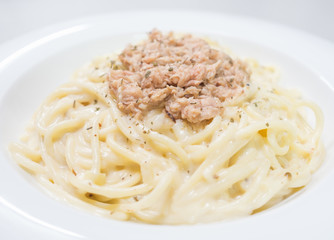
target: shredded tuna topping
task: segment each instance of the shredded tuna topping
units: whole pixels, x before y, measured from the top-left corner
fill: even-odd
[[[111,70],[109,76],[110,89],[117,101],[119,109],[140,118],[149,110],[159,108],[164,108],[168,116],[173,120],[182,119],[195,123],[214,118],[223,111],[223,103],[227,100],[238,96],[244,92],[244,87],[249,80],[249,74],[246,69],[246,65],[241,60],[233,59],[223,52],[212,48],[206,41],[189,35],[177,38],[171,33],[164,35],[159,30],[154,30],[148,34],[148,40],[136,45],[130,45],[118,56],[125,70]]]

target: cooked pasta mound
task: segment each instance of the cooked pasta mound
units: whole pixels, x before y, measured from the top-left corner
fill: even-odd
[[[71,80],[51,93],[37,110],[20,141],[10,144],[10,152],[19,165],[32,175],[55,197],[98,214],[120,220],[127,220],[158,224],[190,224],[223,220],[250,215],[266,209],[283,200],[306,185],[322,162],[324,153],[320,138],[323,126],[323,116],[321,110],[314,103],[304,100],[297,91],[284,88],[278,85],[279,74],[275,68],[260,65],[256,60],[242,60],[229,56],[203,40],[188,35],[178,38],[171,34],[165,35],[154,29],[149,35],[148,39],[136,45],[130,45],[118,56],[112,55],[96,59],[76,72]],[[314,122],[308,119],[310,111]]]

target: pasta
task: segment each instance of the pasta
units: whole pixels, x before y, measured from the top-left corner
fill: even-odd
[[[250,215],[268,208],[281,201],[307,184],[322,162],[324,152],[320,139],[324,121],[321,110],[314,103],[303,100],[299,92],[280,87],[277,82],[278,72],[275,68],[262,66],[254,60],[245,60],[252,72],[248,86],[244,94],[225,102],[223,113],[216,116],[212,119],[197,123],[191,123],[182,119],[171,120],[160,108],[150,110],[141,120],[121,111],[118,106],[115,97],[111,94],[108,83],[108,73],[111,68],[123,66],[114,64],[115,56],[106,56],[95,60],[75,73],[72,80],[56,89],[42,104],[34,116],[21,141],[10,145],[10,152],[19,165],[34,176],[55,197],[103,216],[110,216],[115,219],[138,221],[155,224],[192,224],[200,222],[209,222]],[[314,124],[306,120],[309,109],[314,113]]]

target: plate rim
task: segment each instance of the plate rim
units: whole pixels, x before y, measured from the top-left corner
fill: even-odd
[[[11,56],[16,49],[15,46],[19,49],[27,45],[28,40],[29,44],[33,43],[35,41],[29,41],[39,36],[47,34],[49,35],[55,31],[50,29],[64,29],[65,26],[78,26],[78,23],[88,23],[87,26],[94,27],[94,24],[89,25],[90,22],[99,21],[112,17],[113,18],[117,15],[132,14],[140,12],[144,12],[146,14],[152,13],[157,14],[157,11],[151,10],[147,11],[125,11],[109,14],[80,18],[72,21],[64,22],[57,24],[50,25],[49,27],[33,31],[15,39],[7,43],[0,45],[0,75],[3,68],[8,65],[1,65],[5,59]],[[268,23],[261,20],[249,18],[249,17],[240,16],[224,14],[219,14],[215,13],[198,11],[186,11],[188,15],[200,14],[204,16],[208,14],[213,15],[218,18],[222,17],[222,15],[226,18],[236,18],[243,21],[250,21],[254,23],[263,24],[267,26],[278,26],[280,32],[281,31],[287,28],[287,32],[296,32],[297,36],[302,37],[311,38],[305,41],[313,41],[323,44],[323,46],[327,45],[331,46],[330,52],[334,52],[334,46],[329,40],[320,38],[308,33],[301,30],[290,28],[289,27],[274,23]],[[169,232],[171,228],[172,230],[179,233],[181,228],[187,229],[190,228],[189,226],[173,227],[168,226],[164,226],[164,232]],[[213,224],[209,226],[207,225],[198,225],[197,228],[204,229],[204,231],[211,231],[215,228],[220,226],[220,224]],[[143,233],[143,230],[147,230],[148,226],[139,224],[134,225],[131,223],[125,225],[130,225],[139,232]],[[167,10],[158,11],[159,14],[170,14],[171,11]],[[4,95],[5,91],[0,91],[0,100]],[[325,180],[328,181],[334,177],[329,175],[329,179]],[[333,83],[329,83],[330,86],[333,87],[334,80],[333,78]],[[0,82],[0,86],[4,85],[2,80]],[[183,13],[185,12],[181,10],[176,12]],[[11,54],[5,56],[5,54],[11,52]],[[229,223],[223,223],[229,225],[234,222]],[[6,48],[6,51],[1,51]],[[250,219],[245,222],[251,221]],[[172,11],[174,15],[175,11]],[[331,233],[334,234],[333,230]],[[85,31],[85,28],[82,29]],[[0,203],[1,206],[1,200]]]

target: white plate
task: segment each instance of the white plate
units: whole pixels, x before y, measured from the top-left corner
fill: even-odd
[[[84,19],[49,27],[25,36],[0,47],[0,143],[1,147],[0,158],[0,206],[1,212],[0,225],[2,237],[26,237],[27,232],[37,239],[54,238],[82,238],[97,239],[117,237],[122,239],[259,239],[333,239],[334,194],[332,184],[334,180],[333,146],[334,140],[334,113],[332,107],[334,100],[333,86],[334,82],[334,46],[330,43],[302,32],[248,18],[196,12],[139,12],[127,12]],[[311,183],[303,190],[278,206],[259,214],[249,217],[231,221],[191,226],[156,226],[126,222],[120,222],[95,216],[57,201],[43,192],[30,176],[14,164],[8,155],[7,146],[9,142],[17,139],[31,115],[45,97],[57,86],[67,81],[72,72],[95,56],[103,55],[120,49],[130,42],[136,41],[154,27],[167,31],[188,32],[207,36],[229,48],[238,56],[258,59],[263,64],[275,65],[280,68],[284,85],[301,89],[306,97],[320,105],[325,115],[325,128],[323,138],[327,152],[327,157],[321,168],[314,176]],[[8,219],[10,220],[8,227],[4,227]],[[10,231],[20,229],[14,234]]]

